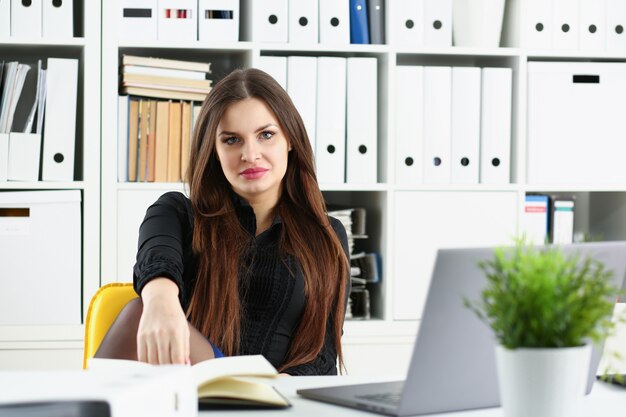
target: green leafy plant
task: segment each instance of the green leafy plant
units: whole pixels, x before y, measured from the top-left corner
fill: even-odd
[[[480,262],[479,267],[486,273],[487,283],[481,294],[480,300],[473,302],[466,299],[464,303],[492,328],[501,345],[509,349],[534,347],[541,348],[573,347],[583,345],[590,340],[596,342],[607,336],[614,327],[611,318],[614,305],[613,301],[619,291],[610,282],[612,274],[601,262],[588,258],[583,259],[578,255],[565,255],[558,246],[542,248],[527,245],[522,238],[512,248],[496,248],[493,259]]]

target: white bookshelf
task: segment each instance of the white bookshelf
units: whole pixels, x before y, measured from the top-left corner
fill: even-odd
[[[362,205],[368,208],[369,248],[381,253],[383,270],[380,291],[372,296],[372,321],[346,321],[343,338],[349,373],[362,373],[373,356],[389,358],[383,367],[369,371],[402,373],[406,368],[419,321],[395,319],[394,298],[403,272],[394,255],[403,247],[427,248],[441,222],[437,222],[423,234],[405,242],[397,242],[396,235],[413,216],[422,216],[423,227],[429,227],[423,216],[436,216],[440,206],[429,209],[422,207],[398,207],[397,201],[431,202],[472,200],[487,210],[494,204],[501,223],[510,225],[503,231],[496,230],[499,226],[491,221],[493,216],[487,213],[477,228],[484,227],[485,232],[468,239],[460,237],[464,231],[449,231],[437,241],[443,245],[485,245],[504,243],[517,229],[526,193],[542,191],[574,193],[577,198],[577,228],[586,232],[593,229],[588,218],[594,192],[604,191],[619,194],[626,191],[626,187],[595,187],[591,189],[558,184],[548,187],[536,187],[526,183],[526,117],[527,63],[532,60],[573,60],[624,61],[626,57],[602,53],[547,51],[529,51],[518,48],[408,48],[391,45],[352,45],[340,46],[264,43],[244,41],[232,43],[180,42],[135,42],[116,40],[116,6],[103,9],[102,84],[102,143],[102,282],[132,280],[131,269],[126,276],[118,271],[120,241],[136,243],[136,229],[118,236],[118,225],[123,224],[125,215],[119,205],[120,196],[147,194],[152,197],[168,190],[185,191],[182,184],[117,183],[116,139],[118,60],[122,52],[206,61],[228,60],[231,67],[254,66],[261,55],[289,56],[294,55],[306,56],[375,57],[378,61],[378,183],[369,185],[337,184],[320,184],[329,203]],[[507,67],[513,69],[511,168],[510,184],[490,185],[401,185],[395,183],[393,164],[395,148],[394,101],[395,65],[425,65]]]
[[[75,24],[74,38],[63,40],[8,38],[0,38],[0,56],[4,60],[35,60],[50,57],[74,58],[79,60],[78,98],[77,121],[76,172],[75,181],[61,182],[0,182],[0,191],[80,190],[82,195],[81,209],[82,217],[81,255],[79,259],[71,260],[81,264],[81,311],[76,311],[83,323],[91,295],[96,291],[100,284],[100,105],[100,50],[101,19],[99,2],[74,1]],[[81,367],[81,358],[75,354],[78,350],[82,351],[84,325],[42,325],[38,326],[0,326],[0,369],[51,368]],[[49,294],[63,301],[64,294]],[[24,294],[24,303],[29,303],[28,294]],[[38,262],[35,253],[32,262]]]

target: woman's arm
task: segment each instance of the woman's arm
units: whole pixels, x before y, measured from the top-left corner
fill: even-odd
[[[282,372],[292,375],[337,375],[337,352],[335,347],[334,324],[335,312],[333,311],[329,316],[326,323],[326,331],[324,343],[322,349],[316,358],[311,362],[286,369]],[[336,234],[349,261],[348,242],[346,231],[341,222],[335,218],[329,217],[330,222]],[[344,277],[338,277],[338,279],[345,279],[346,283],[344,297],[344,313],[347,306],[350,290],[350,278],[349,273]]]
[[[143,306],[137,337],[137,352],[138,360],[156,364],[179,363],[188,363],[190,354],[189,339],[189,327],[179,297],[183,294],[184,248],[189,231],[189,224],[184,197],[177,193],[167,193],[159,198],[147,211],[145,218],[140,228],[137,262],[134,268],[134,284],[136,292],[141,295]]]
[[[184,248],[190,238],[191,228],[186,198],[182,194],[174,192],[170,192],[163,195],[152,205],[148,209],[139,230],[137,259],[134,269],[134,285],[136,293],[141,294],[144,286],[151,280],[158,277],[167,277],[177,284],[179,291],[178,297],[182,299],[185,289],[183,283],[184,261]]]

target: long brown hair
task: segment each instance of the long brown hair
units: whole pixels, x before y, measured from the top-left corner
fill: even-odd
[[[187,179],[194,216],[193,247],[199,258],[198,273],[194,290],[187,313],[191,323],[229,356],[239,353],[242,314],[238,283],[239,264],[251,236],[242,227],[236,215],[230,194],[231,187],[224,175],[216,154],[215,146],[217,127],[226,109],[234,103],[247,98],[257,98],[264,101],[274,113],[291,146],[280,199],[275,212],[282,218],[283,224],[280,240],[280,254],[294,256],[304,276],[306,304],[285,360],[279,371],[314,360],[323,347],[328,316],[332,318],[332,335],[341,367],[343,363],[340,339],[344,315],[344,298],[348,273],[348,261],[340,243],[327,218],[324,200],[316,179],[312,149],[302,120],[287,93],[272,77],[257,69],[235,70],[215,85],[203,104],[194,132]]]

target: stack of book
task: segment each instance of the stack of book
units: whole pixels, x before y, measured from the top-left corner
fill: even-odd
[[[574,228],[575,196],[571,196],[536,194],[527,194],[525,198],[524,211],[521,221],[521,229],[523,234],[528,241],[533,244],[569,244],[574,242]]]
[[[118,180],[122,182],[179,182],[185,177],[188,165],[193,131],[201,106],[191,101],[145,99],[127,96],[119,96],[118,133]]]
[[[128,55],[123,55],[122,58],[120,90],[122,94],[163,99],[172,99],[196,101],[203,101],[211,89],[212,81],[207,79],[211,71],[211,64],[207,63],[157,58]]]

